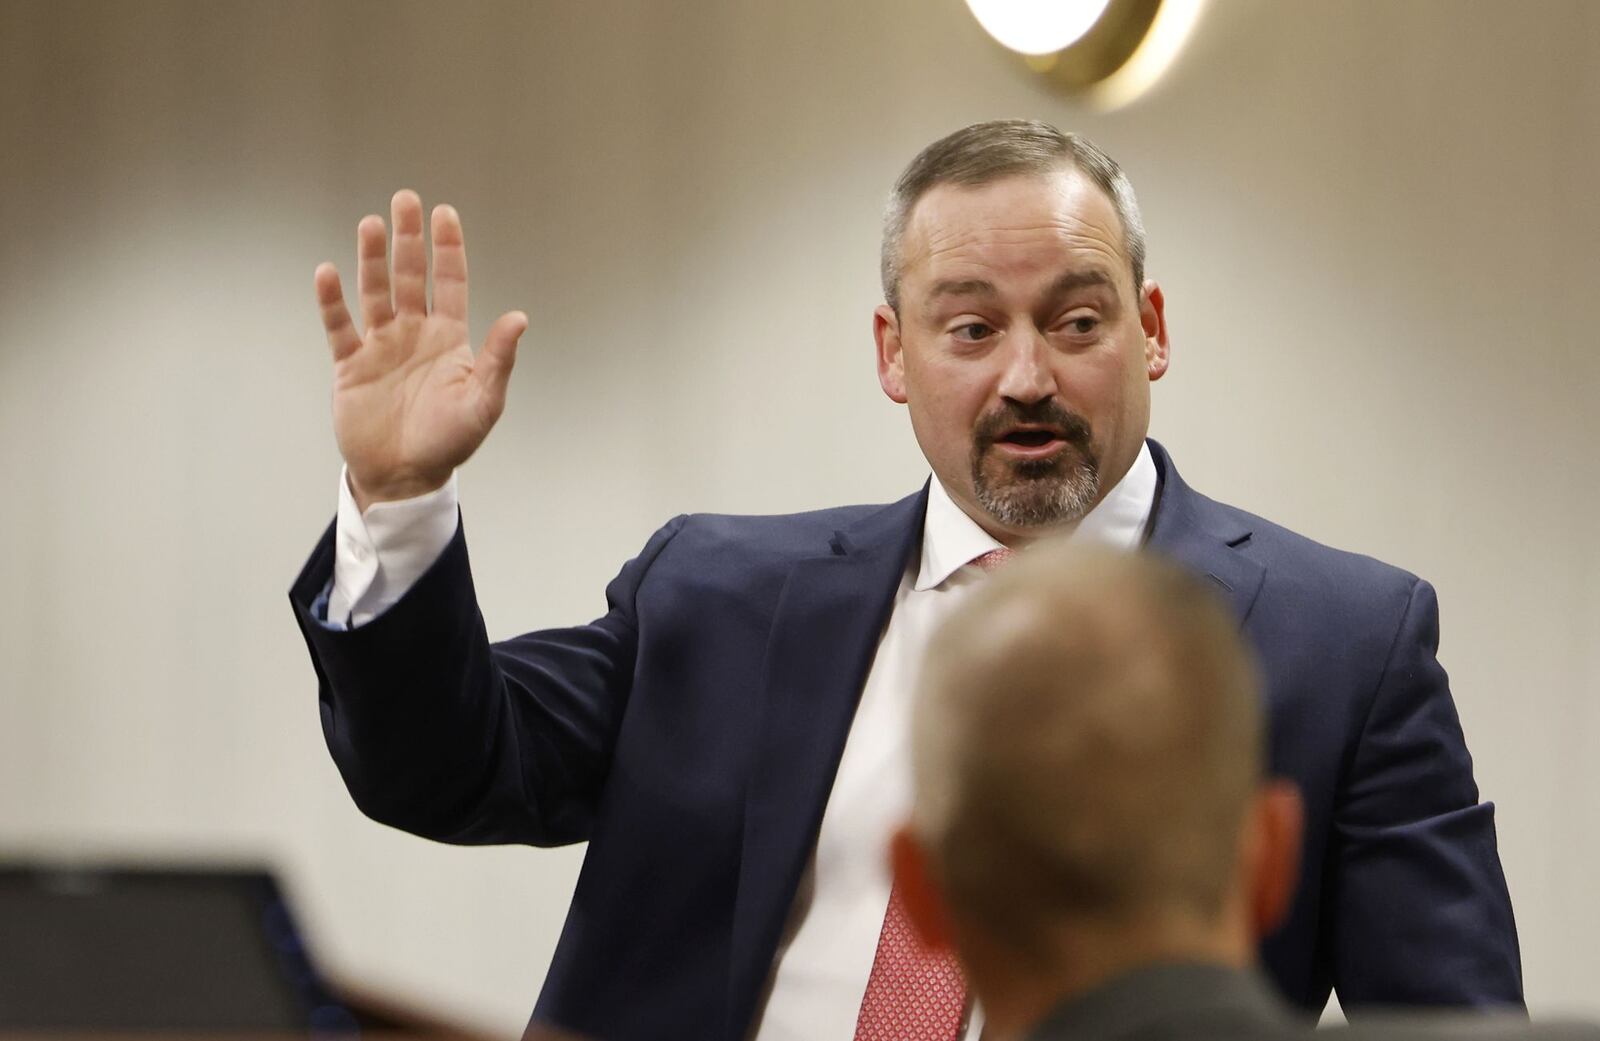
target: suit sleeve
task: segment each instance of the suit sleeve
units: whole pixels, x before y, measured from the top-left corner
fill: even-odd
[[[636,599],[641,582],[682,523],[681,516],[660,530],[606,588],[607,614],[586,626],[532,633],[491,646],[477,605],[463,530],[459,527],[443,554],[398,602],[366,625],[342,632],[317,623],[309,610],[332,574],[331,527],[289,593],[317,675],[322,726],[331,754],[358,808],[376,820],[430,839],[461,844],[518,843],[556,846],[587,839],[631,687],[637,640]]]
[[[1520,958],[1511,905],[1496,846],[1493,803],[1480,803],[1469,755],[1443,667],[1436,660],[1439,632],[1436,596],[1430,584],[1416,580],[1367,714],[1336,809],[1334,878],[1330,894],[1334,981],[1342,1007],[1355,1010],[1364,1005],[1522,1005]]]

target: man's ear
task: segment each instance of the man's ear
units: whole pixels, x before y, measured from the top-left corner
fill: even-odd
[[[1291,781],[1278,779],[1266,783],[1257,795],[1251,813],[1251,862],[1248,866],[1251,888],[1249,893],[1251,926],[1257,942],[1278,928],[1287,917],[1298,882],[1302,849],[1304,809],[1300,793]]]
[[[932,879],[927,854],[908,827],[903,826],[892,836],[889,851],[895,890],[916,933],[925,946],[937,952],[954,949],[948,913],[942,898]]]
[[[898,314],[886,304],[877,307],[874,312],[873,331],[876,344],[877,368],[880,384],[885,394],[896,403],[905,404],[908,399],[905,386],[903,347],[900,332]]]
[[[1170,345],[1164,310],[1164,295],[1158,283],[1153,280],[1146,280],[1140,292],[1140,312],[1141,324],[1145,339],[1145,354],[1148,378],[1153,382],[1161,378],[1168,369],[1170,361]]]

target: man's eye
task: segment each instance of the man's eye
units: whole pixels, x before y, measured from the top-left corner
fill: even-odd
[[[1094,332],[1100,323],[1098,319],[1090,316],[1081,316],[1067,320],[1066,325],[1069,331],[1082,335]]]
[[[954,331],[957,338],[974,342],[983,339],[991,333],[993,329],[984,323],[973,322],[958,326]]]

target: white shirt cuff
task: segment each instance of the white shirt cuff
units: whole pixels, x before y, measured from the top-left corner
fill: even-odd
[[[458,487],[455,473],[440,489],[413,498],[372,504],[363,514],[358,508],[348,482],[347,468],[341,470],[335,536],[334,572],[326,620],[354,628],[373,620],[404,596],[444,551],[454,536],[458,522]]]

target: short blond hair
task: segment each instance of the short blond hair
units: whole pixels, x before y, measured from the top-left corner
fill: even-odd
[[[1074,920],[1115,923],[1175,912],[1212,918],[1219,913],[1236,870],[1240,827],[1264,768],[1259,679],[1232,613],[1201,580],[1151,555],[1118,553],[1058,541],[1034,546],[986,583],[943,624],[925,661],[913,726],[914,802],[912,828],[927,849],[936,879],[949,904],[1019,951],[1042,956],[1054,931]]]

